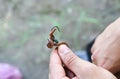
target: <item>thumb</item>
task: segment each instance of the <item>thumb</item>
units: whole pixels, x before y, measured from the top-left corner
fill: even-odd
[[[106,79],[104,78],[111,79],[116,79],[111,73],[104,69],[100,67],[98,67],[95,65],[89,62],[83,60],[79,58],[65,45],[60,45],[58,49],[58,53],[61,59],[61,60],[67,68],[71,70],[79,79]]]
[[[80,74],[80,70],[82,69],[87,65],[89,64],[87,63],[78,57],[72,52],[70,48],[69,48],[65,45],[61,45],[60,47],[59,45],[58,52],[58,53],[62,61],[66,67],[70,69],[70,70],[76,74]]]

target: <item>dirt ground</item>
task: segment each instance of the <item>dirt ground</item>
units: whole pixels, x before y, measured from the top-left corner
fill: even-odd
[[[57,25],[61,28],[61,32],[56,34],[59,40],[68,42],[68,43],[73,51],[84,49],[84,47],[88,42],[94,38],[100,33],[112,22],[119,17],[120,17],[120,0],[0,0],[0,62],[9,63],[19,68],[24,76],[24,79],[48,79],[48,72],[49,58],[50,52],[51,50],[46,47],[48,36],[50,30],[53,26]]]

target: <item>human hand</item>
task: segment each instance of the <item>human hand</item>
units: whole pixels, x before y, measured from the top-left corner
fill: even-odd
[[[102,67],[110,71],[114,74],[119,72],[120,70],[120,18],[118,19],[107,27],[104,31],[105,32],[103,32],[97,37],[95,42],[91,50],[92,54],[92,58],[91,56],[93,63],[95,63],[97,65]]]
[[[49,79],[117,79],[117,78],[113,76],[110,72],[106,70],[91,63],[83,60],[79,58],[65,45],[61,45],[60,47],[59,45],[59,48],[52,51],[50,59],[50,66],[49,64],[50,70],[49,75]],[[71,71],[73,72],[66,74],[65,71],[64,67],[63,67],[62,63]],[[70,74],[74,74],[73,73],[76,75],[72,78],[71,78]],[[66,76],[67,75],[69,76]]]

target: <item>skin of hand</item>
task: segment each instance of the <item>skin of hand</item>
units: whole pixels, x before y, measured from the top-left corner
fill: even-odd
[[[93,46],[91,50],[92,54],[91,58],[94,64],[97,64],[95,65],[100,66],[110,71],[114,74],[119,72],[120,70],[120,19],[119,17],[116,21],[111,24],[97,37]]]
[[[58,49],[54,49],[51,54],[50,59],[50,65],[49,63],[50,70],[49,75],[49,79],[117,79],[113,74],[106,70],[91,63],[83,60],[79,58],[72,52],[70,48],[69,48],[65,45],[60,45]],[[71,71],[73,71],[69,74],[66,75],[69,75],[73,73],[76,75],[72,78],[70,76],[66,76],[65,70],[63,66],[63,64]]]

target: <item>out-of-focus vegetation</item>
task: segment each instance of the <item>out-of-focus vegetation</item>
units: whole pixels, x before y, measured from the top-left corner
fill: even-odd
[[[110,23],[116,19],[120,16],[120,0],[68,0],[0,0],[0,62],[4,62],[12,64],[20,68],[25,78],[26,79],[48,79],[48,67],[50,50],[46,47],[48,35],[50,31],[50,30],[53,26],[57,25],[61,28],[61,32],[56,34],[56,35],[59,40],[68,42],[68,43],[73,50],[79,50],[84,48],[85,44],[95,37]]]

